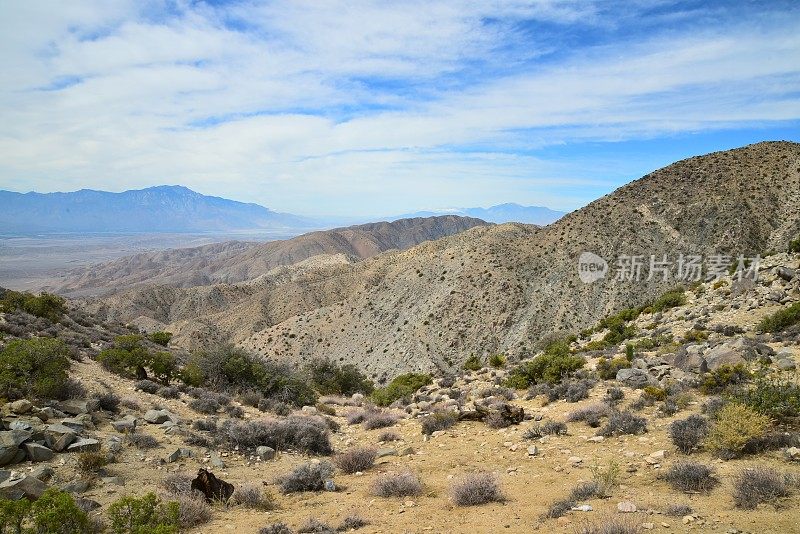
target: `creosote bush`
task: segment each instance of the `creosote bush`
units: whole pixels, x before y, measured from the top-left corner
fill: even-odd
[[[584,366],[586,362],[584,358],[570,353],[569,345],[565,340],[552,343],[545,349],[545,353],[538,356],[527,362],[521,364],[512,371],[505,385],[517,389],[524,389],[533,384],[545,382],[551,384],[556,384],[569,377]]]
[[[672,441],[678,449],[685,454],[689,454],[694,450],[700,447],[707,436],[709,427],[707,419],[700,415],[691,415],[686,419],[674,421],[670,426],[669,430],[669,434]]]
[[[505,498],[500,488],[497,478],[494,474],[486,472],[470,473],[463,476],[454,483],[451,489],[451,495],[454,503],[459,506],[471,506],[484,504],[492,502],[504,502]]]
[[[687,492],[707,492],[714,488],[719,482],[715,477],[715,472],[713,468],[693,461],[683,461],[677,463],[670,467],[664,475],[664,479],[676,490]]]
[[[384,388],[375,389],[371,396],[372,401],[379,406],[387,406],[398,400],[407,399],[414,393],[422,387],[428,385],[432,382],[430,375],[413,373],[407,373],[396,377]]]
[[[334,461],[337,467],[343,472],[347,474],[351,474],[365,471],[372,467],[376,458],[376,451],[374,448],[362,447],[357,447],[339,454],[334,457]]]
[[[170,534],[177,533],[180,525],[180,509],[178,503],[174,501],[164,503],[153,493],[149,493],[141,497],[126,496],[119,499],[110,505],[107,512],[111,532],[115,534]]]
[[[333,476],[334,469],[332,463],[325,461],[317,463],[308,462],[295,467],[292,471],[283,476],[278,478],[277,482],[282,493],[286,494],[298,492],[315,491],[322,491],[325,487],[325,482]]]
[[[729,403],[719,410],[716,419],[709,432],[706,442],[708,448],[723,458],[733,458],[742,453],[744,448],[749,441],[763,435],[770,425],[769,418],[756,412],[749,407],[736,403]]]
[[[422,484],[417,476],[411,472],[403,472],[401,473],[391,473],[379,476],[374,481],[371,487],[371,493],[376,496],[381,497],[399,497],[416,496],[421,494],[423,490]]]
[[[67,372],[70,365],[68,357],[69,350],[63,342],[52,338],[32,338],[11,341],[0,349],[0,398],[15,399],[31,396],[41,398],[66,398],[65,392],[68,382]]]

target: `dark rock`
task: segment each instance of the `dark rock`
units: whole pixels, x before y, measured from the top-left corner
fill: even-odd
[[[10,479],[0,483],[0,498],[12,500],[18,500],[25,498],[32,500],[38,499],[44,492],[47,488],[47,485],[41,481],[31,476],[27,476],[17,479]]]
[[[88,414],[98,410],[100,406],[99,400],[95,399],[82,400],[78,399],[71,399],[59,402],[57,406],[60,411],[74,416],[84,414]]]
[[[97,439],[89,438],[81,438],[71,444],[67,448],[67,452],[95,452],[100,450],[100,443]]]
[[[31,471],[29,475],[43,482],[49,481],[55,474],[54,469],[48,466],[38,466]]]
[[[25,443],[23,446],[30,461],[35,462],[47,461],[52,459],[54,455],[53,451],[45,446],[34,443]]]

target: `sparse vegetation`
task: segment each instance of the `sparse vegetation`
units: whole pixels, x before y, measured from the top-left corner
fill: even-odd
[[[454,503],[459,506],[471,506],[484,504],[492,502],[503,502],[505,499],[495,475],[487,472],[480,472],[465,475],[456,481],[451,488],[451,495]]]
[[[770,425],[770,419],[756,412],[749,407],[736,403],[729,403],[720,409],[712,426],[706,442],[708,448],[724,458],[730,458],[739,455],[750,440],[762,436]]]
[[[258,485],[254,484],[242,484],[237,485],[231,497],[231,501],[235,504],[246,508],[264,510],[269,510],[275,508],[275,499],[273,495]]]
[[[167,347],[173,335],[172,333],[164,331],[157,331],[151,333],[147,336],[150,341],[154,343],[162,346]]]
[[[440,410],[434,412],[427,416],[421,419],[422,434],[429,435],[436,431],[445,430],[455,425],[459,420],[458,414],[451,410]]]
[[[312,491],[320,491],[325,489],[325,484],[333,475],[333,465],[327,461],[323,461],[318,463],[308,462],[295,467],[292,471],[278,479],[277,482],[282,493],[286,494],[290,493]]]
[[[590,426],[595,428],[600,426],[602,418],[606,417],[612,412],[608,405],[599,403],[586,406],[569,413],[567,417],[567,421],[572,422],[584,422]]]
[[[423,488],[419,478],[413,473],[407,472],[401,473],[391,473],[377,477],[373,483],[371,491],[373,495],[380,497],[399,497],[416,496],[422,494]]]
[[[700,447],[708,433],[708,420],[704,417],[700,415],[692,415],[685,419],[675,421],[670,425],[669,434],[672,441],[678,449],[685,454],[689,454],[694,450]]]
[[[743,469],[737,474],[734,480],[733,498],[736,507],[747,510],[754,509],[759,503],[774,503],[780,499],[786,497],[791,493],[786,476],[779,472],[766,467],[752,467]]]
[[[531,440],[540,438],[547,435],[567,435],[567,426],[565,423],[556,421],[547,421],[540,424],[535,424],[525,431],[522,436],[525,439]]]
[[[585,365],[585,358],[570,353],[569,346],[565,341],[556,341],[547,347],[545,353],[521,364],[512,371],[506,382],[506,386],[518,389],[525,389],[531,385],[545,382],[549,384],[558,384],[564,379],[571,376]]]
[[[755,380],[753,386],[749,388],[743,388],[734,393],[733,397],[738,402],[747,406],[764,415],[777,419],[794,418],[800,416],[800,386],[796,375],[784,374],[780,376],[760,377]]]
[[[481,369],[483,365],[479,357],[475,355],[470,355],[465,361],[463,368],[468,371],[477,371]]]
[[[50,338],[34,338],[22,340],[13,340],[0,350],[0,396],[9,399],[16,399],[28,396],[43,398],[66,398],[65,394],[68,383],[67,371],[70,365],[67,348],[61,341]]]
[[[126,496],[119,499],[110,505],[107,514],[109,519],[111,532],[115,534],[147,534],[151,533],[164,534],[170,534],[177,533],[180,525],[180,511],[178,503],[174,501],[164,503],[153,493],[149,493],[141,497]]]
[[[615,411],[610,414],[609,419],[606,425],[597,435],[608,437],[626,434],[634,435],[647,432],[647,422],[645,418],[636,415],[628,411],[619,412]]]
[[[664,479],[675,489],[679,491],[690,492],[707,492],[714,488],[719,482],[715,477],[715,472],[713,468],[693,461],[681,461],[670,467],[664,475]]]
[[[315,388],[320,394],[327,395],[336,394],[349,396],[358,393],[368,395],[374,391],[374,383],[351,364],[339,365],[329,359],[315,359],[307,367]]]
[[[374,448],[362,447],[357,447],[336,455],[334,461],[337,467],[345,474],[352,474],[358,472],[362,472],[367,470],[373,466],[376,456],[376,451]]]
[[[800,302],[796,302],[790,306],[786,307],[763,319],[759,324],[757,328],[765,332],[778,332],[800,323]]]
[[[329,427],[323,418],[315,417],[290,416],[286,419],[249,421],[225,420],[218,428],[217,434],[220,440],[232,447],[237,446],[241,448],[254,448],[264,444],[276,450],[282,450],[291,449],[311,454],[330,455],[333,450],[330,442]]]
[[[491,367],[496,368],[501,368],[505,366],[507,360],[505,354],[494,354],[489,357],[488,363]]]
[[[627,358],[621,357],[616,357],[612,359],[601,357],[598,362],[597,367],[598,376],[602,379],[606,380],[610,380],[615,378],[619,370],[631,367],[631,363]]]
[[[705,374],[702,378],[700,389],[705,394],[715,394],[723,392],[733,385],[739,384],[750,378],[751,374],[743,364],[729,365],[731,364],[724,364],[715,370]]]
[[[422,387],[432,382],[430,375],[413,373],[407,373],[396,377],[384,388],[379,388],[374,391],[371,396],[372,400],[379,406],[387,406],[398,400],[410,397],[415,392]]]
[[[34,316],[46,319],[51,322],[58,322],[67,311],[66,302],[62,297],[45,292],[35,295],[28,292],[21,292],[6,290],[0,299],[0,312],[8,313],[17,310],[21,310]]]
[[[385,411],[375,411],[367,411],[364,416],[363,425],[366,430],[370,430],[391,427],[398,423],[399,418],[396,414]]]

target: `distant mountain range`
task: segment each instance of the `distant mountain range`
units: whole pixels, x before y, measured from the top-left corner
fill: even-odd
[[[514,203],[506,203],[486,208],[449,208],[423,211],[397,216],[391,219],[438,216],[443,215],[454,215],[477,218],[490,222],[500,224],[510,222],[515,222],[540,225],[547,225],[556,221],[567,213],[539,206],[524,206]]]
[[[20,193],[0,190],[0,230],[9,233],[132,232],[210,232],[286,228],[312,229],[318,227],[316,221],[290,214],[277,212],[256,204],[238,202],[218,197],[202,195],[185,187],[165,185],[116,193],[84,189],[65,193]]]

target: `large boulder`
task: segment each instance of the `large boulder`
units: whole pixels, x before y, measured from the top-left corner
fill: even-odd
[[[640,389],[655,381],[649,376],[647,372],[641,369],[629,368],[619,370],[616,376],[616,380],[629,387],[636,389]]]
[[[95,399],[82,400],[78,399],[71,399],[59,402],[58,404],[58,409],[63,412],[74,416],[78,415],[91,413],[98,410],[100,405],[99,400]]]
[[[71,444],[66,448],[67,452],[95,452],[100,450],[100,443],[97,439],[89,438],[81,438]]]
[[[48,425],[45,431],[45,444],[51,449],[56,452],[62,452],[72,443],[77,439],[77,434],[73,428],[60,424],[51,424],[53,425]]]
[[[175,423],[179,423],[179,418],[167,410],[153,410],[151,409],[146,412],[144,416],[144,420],[152,424],[161,424],[167,421],[171,421]]]
[[[18,500],[25,498],[32,500],[38,499],[47,489],[47,485],[43,482],[31,476],[14,479],[8,479],[0,484],[0,498],[12,500]]]
[[[27,458],[32,462],[39,462],[51,460],[53,458],[54,454],[52,450],[42,445],[35,443],[26,443],[22,446],[26,450]]]
[[[0,466],[8,465],[21,462],[25,459],[25,452],[20,449],[20,445],[32,437],[32,433],[25,430],[11,430],[7,431],[0,431]]]

